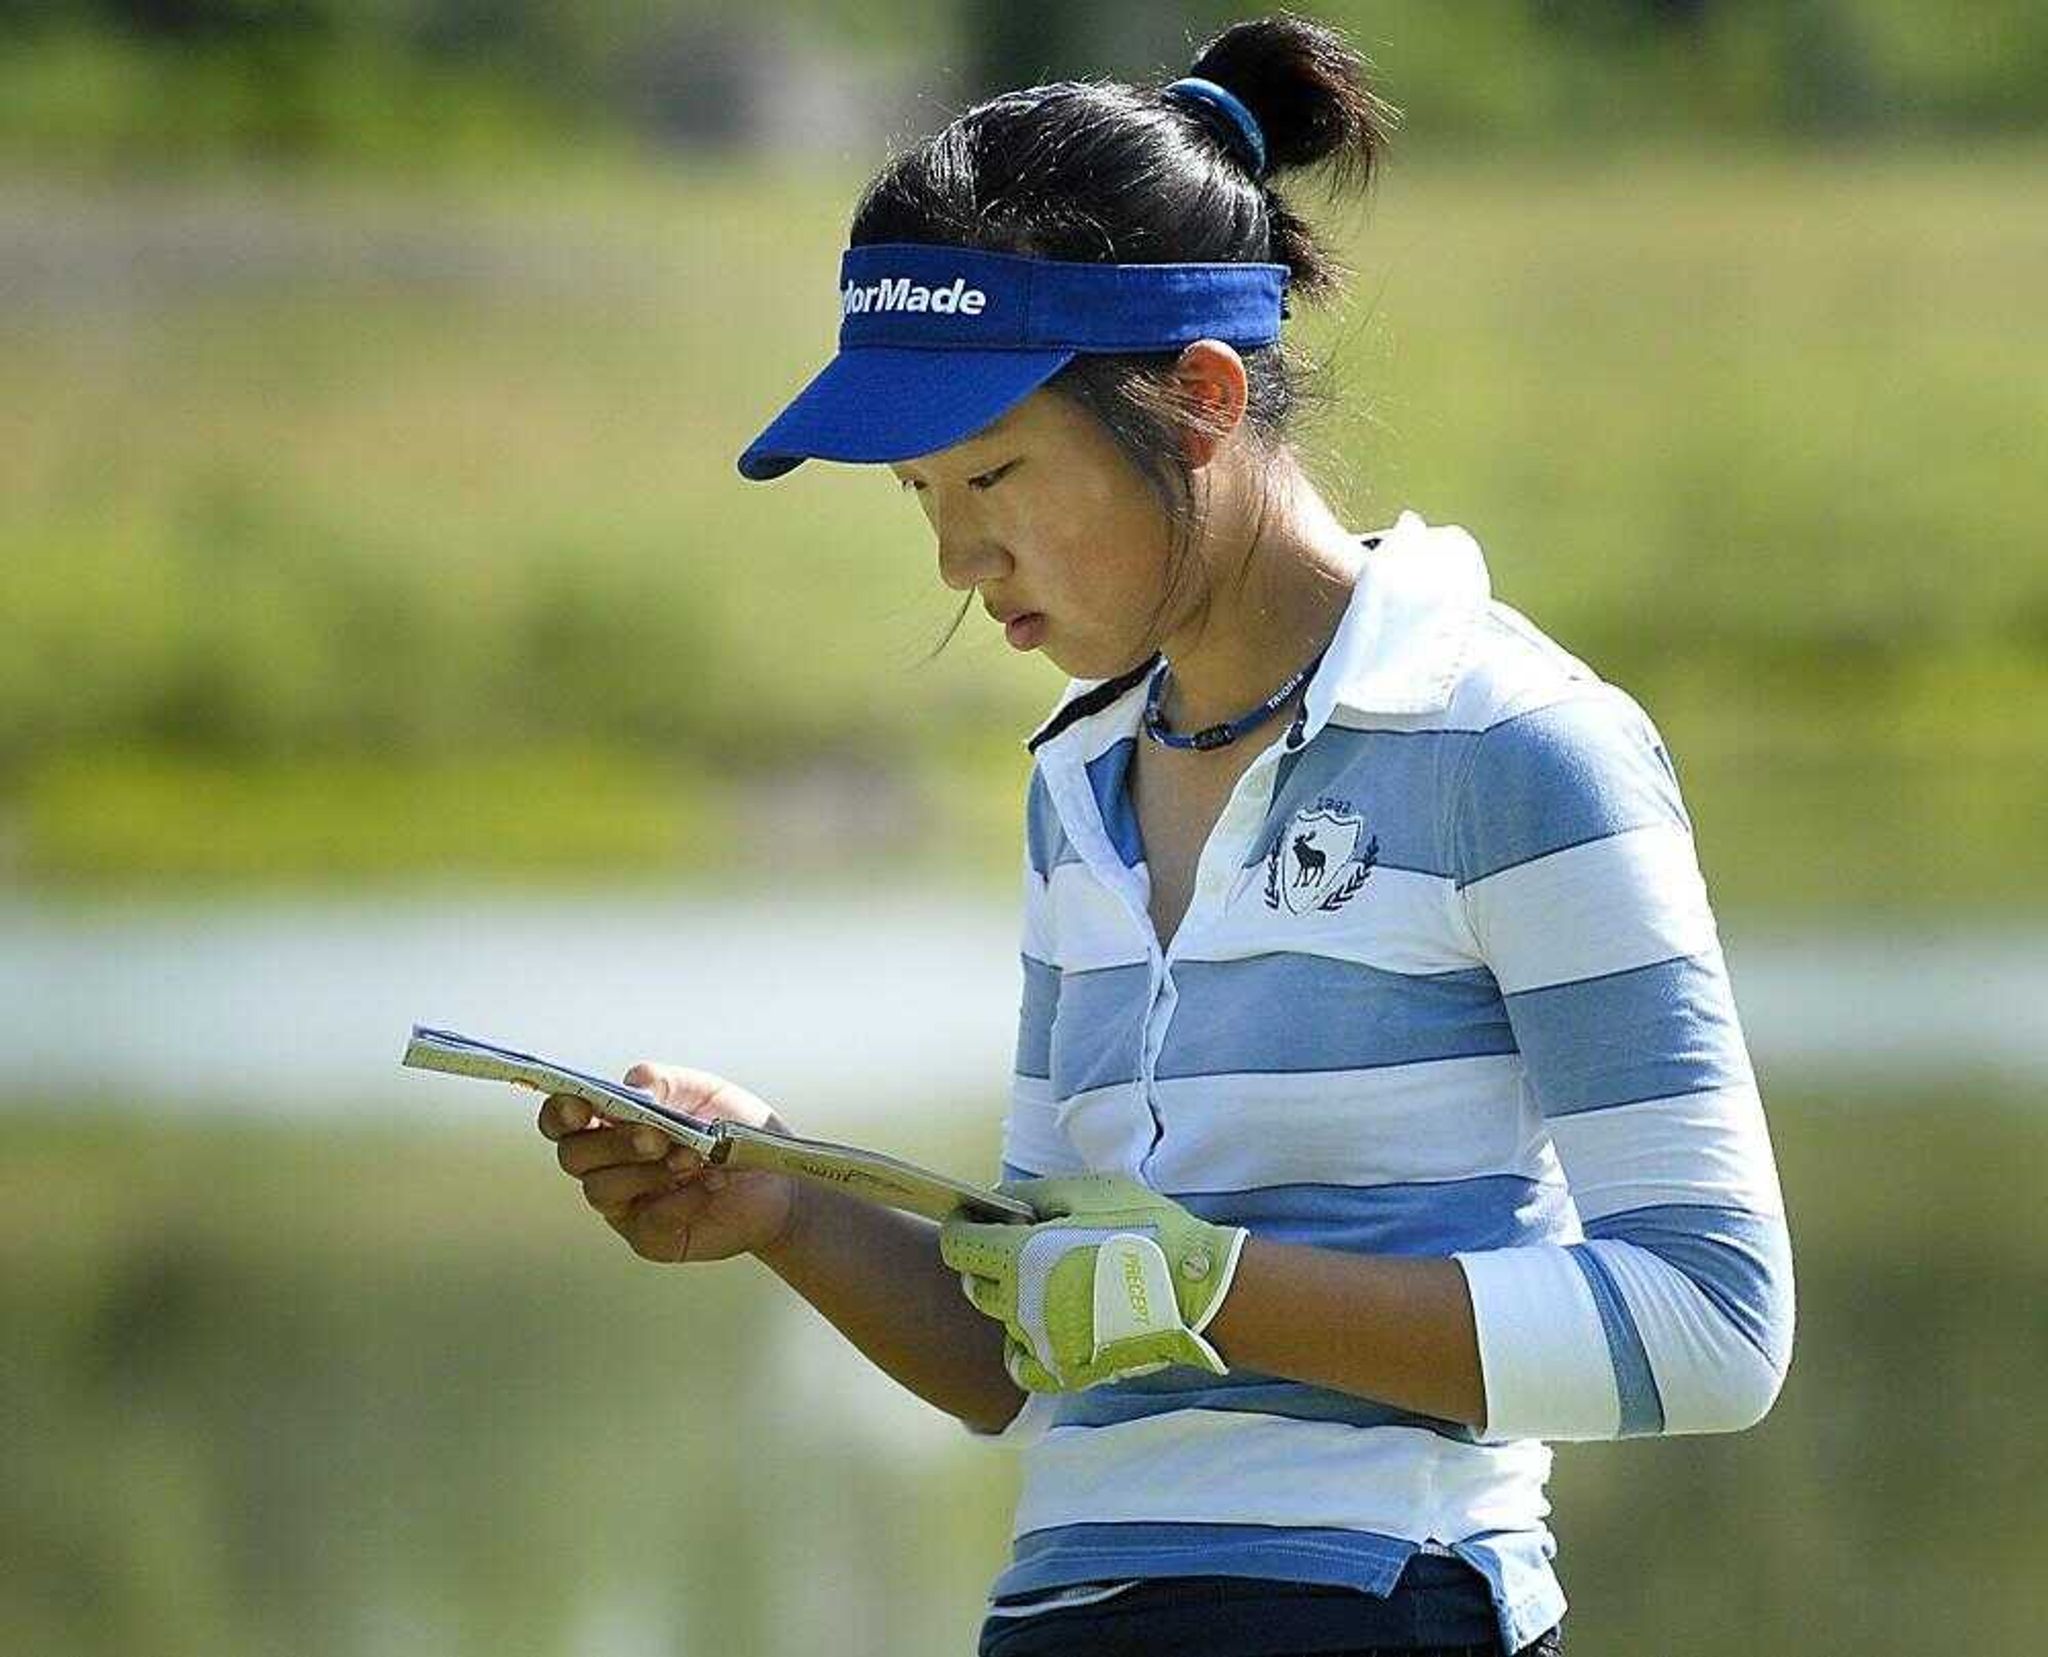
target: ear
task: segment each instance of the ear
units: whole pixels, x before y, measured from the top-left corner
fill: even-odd
[[[1207,411],[1213,427],[1222,429],[1221,437],[1192,427],[1183,427],[1183,448],[1192,467],[1199,468],[1209,463],[1224,439],[1241,424],[1247,403],[1248,381],[1243,361],[1233,347],[1219,340],[1202,339],[1185,346],[1176,364],[1175,379],[1184,393]]]

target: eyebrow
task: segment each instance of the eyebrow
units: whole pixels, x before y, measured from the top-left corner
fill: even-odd
[[[1017,427],[1022,417],[1022,403],[1011,407],[994,421],[960,441],[964,443],[979,444],[1008,443],[1017,440]]]
[[[991,428],[976,434],[970,439],[964,441],[993,444],[1007,440],[1010,435]],[[978,475],[984,472],[995,470],[1012,463],[1017,457],[1013,455],[1005,459],[992,462],[983,462],[975,466],[968,475]],[[900,479],[915,475],[898,470],[900,462],[889,462],[890,471]]]

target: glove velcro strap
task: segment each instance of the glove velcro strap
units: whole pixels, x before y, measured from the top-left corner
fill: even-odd
[[[1151,1238],[1121,1231],[1105,1239],[1097,1248],[1093,1288],[1095,1356],[1114,1343],[1183,1327],[1164,1250]]]

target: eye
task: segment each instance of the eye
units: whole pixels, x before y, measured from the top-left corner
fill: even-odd
[[[969,487],[984,491],[1021,462],[1013,461],[992,470],[968,479]],[[902,479],[901,488],[906,491],[915,491],[921,486],[911,479]]]

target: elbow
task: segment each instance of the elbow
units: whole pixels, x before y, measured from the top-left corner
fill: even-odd
[[[1792,1356],[1792,1319],[1789,1293],[1774,1303],[1768,1316],[1737,1323],[1711,1307],[1704,1295],[1688,1295],[1690,1316],[1668,1322],[1660,1332],[1666,1337],[1655,1365],[1664,1434],[1738,1433],[1758,1425],[1768,1416],[1780,1396]]]
[[[1785,1365],[1776,1364],[1759,1352],[1749,1348],[1743,1361],[1728,1365],[1718,1402],[1717,1419],[1701,1430],[1727,1432],[1744,1431],[1761,1423],[1772,1409],[1780,1393],[1789,1363],[1789,1348]]]
[[[1775,1406],[1791,1362],[1794,1322],[1794,1289],[1788,1240],[1781,1222],[1757,1222],[1746,1240],[1710,1240],[1706,1246],[1680,1239],[1663,1242],[1662,1271],[1635,1277],[1668,1434],[1737,1432],[1758,1425]]]
[[[1702,1382],[1680,1420],[1667,1421],[1667,1431],[1677,1433],[1728,1433],[1745,1431],[1761,1423],[1772,1410],[1782,1390],[1791,1358],[1791,1332],[1787,1326],[1767,1351],[1732,1333],[1721,1345],[1716,1359],[1700,1378]]]
[[[1769,1272],[1773,1291],[1767,1304],[1772,1308],[1761,1329],[1762,1347],[1745,1340],[1738,1343],[1739,1349],[1726,1366],[1727,1431],[1741,1431],[1758,1425],[1772,1410],[1780,1394],[1792,1360],[1794,1328],[1794,1295],[1789,1252],[1781,1256]]]

